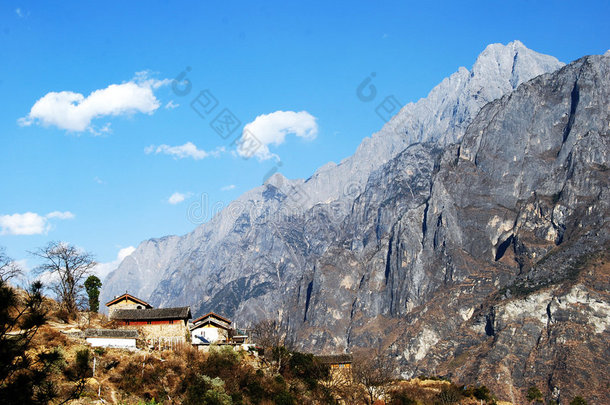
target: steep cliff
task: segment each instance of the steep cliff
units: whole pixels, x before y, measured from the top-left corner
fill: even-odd
[[[581,59],[552,74],[543,75],[524,84],[515,91],[483,107],[460,142],[439,152],[432,144],[414,144],[371,176],[364,192],[356,200],[342,231],[343,237],[328,248],[302,280],[289,322],[296,341],[303,342],[306,349],[334,351],[359,347],[380,347],[389,350],[398,362],[397,368],[406,378],[420,373],[444,372],[466,383],[477,381],[492,386],[502,397],[522,401],[522,388],[534,383],[569,398],[586,389],[596,403],[607,403],[610,368],[605,359],[610,350],[610,299],[608,279],[610,192],[610,57],[592,56]]]

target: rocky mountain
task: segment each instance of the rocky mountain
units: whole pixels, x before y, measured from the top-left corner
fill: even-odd
[[[564,67],[553,58],[535,53],[516,42],[506,45],[489,45],[470,71],[462,68],[435,88],[427,98],[404,107],[381,131],[363,142],[354,155],[337,165],[328,164],[307,180],[288,180],[277,174],[264,185],[245,194],[208,222],[185,236],[146,241],[106,279],[103,299],[128,289],[157,305],[191,305],[197,314],[212,309],[243,322],[279,316],[290,338],[302,348],[317,352],[337,352],[365,347],[383,349],[396,363],[396,371],[406,378],[424,372],[445,374],[464,383],[485,383],[502,397],[519,403],[527,386],[536,383],[548,397],[570,398],[580,393],[595,403],[608,403],[610,324],[609,205],[610,57],[587,56]]]
[[[427,143],[412,145],[372,175],[341,229],[340,236],[303,276],[290,316],[291,334],[309,350],[332,350],[377,347],[389,350],[403,376],[441,372],[465,383],[484,382],[503,397],[517,403],[523,402],[523,388],[535,383],[546,392],[569,398],[585,393],[593,403],[607,403],[610,367],[605,359],[610,350],[609,208],[610,200],[610,57],[594,56],[581,59],[552,74],[542,75],[520,86],[515,91],[485,106],[471,123],[461,142],[439,150],[438,145]]]
[[[521,82],[563,66],[556,58],[531,51],[517,40],[507,45],[492,44],[483,51],[470,71],[462,68],[434,88],[427,98],[407,105],[377,133],[365,139],[354,154],[337,165],[332,162],[322,167],[308,180],[289,180],[277,173],[263,185],[244,194],[212,219],[189,234],[178,238],[174,236],[144,241],[105,281],[101,299],[109,299],[127,290],[157,304],[168,304],[173,302],[192,305],[192,297],[203,305],[228,284],[241,278],[244,271],[252,275],[267,273],[282,259],[293,273],[287,282],[294,283],[294,275],[300,276],[310,252],[303,252],[293,245],[283,246],[285,238],[276,231],[291,226],[290,222],[307,223],[309,228],[319,226],[315,219],[321,215],[339,224],[349,212],[354,199],[362,192],[370,174],[414,142],[431,141],[444,145],[460,139],[466,127],[485,104],[513,90]],[[245,311],[243,319],[248,319],[257,307],[269,308],[265,302],[248,303],[241,297],[243,309],[237,309],[235,303],[222,307],[230,315]],[[301,242],[308,246],[315,245],[321,252],[328,243],[314,234],[300,235]],[[233,257],[235,243],[247,244],[259,257],[253,259],[249,250],[244,252],[239,259]],[[257,239],[257,231],[238,232],[246,229],[248,224],[259,224],[260,234],[270,238]],[[274,275],[260,279],[262,285],[268,282],[277,287],[278,276]],[[194,273],[200,276],[187,292],[185,288]],[[273,240],[277,255],[270,256],[268,241]],[[256,287],[256,297],[265,296],[265,288]],[[227,302],[223,290],[216,301]],[[277,302],[273,306],[275,312],[280,306]],[[260,313],[266,317],[267,310]]]

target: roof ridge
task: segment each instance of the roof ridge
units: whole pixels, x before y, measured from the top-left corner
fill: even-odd
[[[214,316],[230,324],[232,324],[232,321],[227,318],[215,313],[211,311],[204,315],[199,317],[193,321],[194,324],[200,321],[209,316]]]
[[[124,298],[129,298],[145,306],[152,308],[152,305],[151,305],[144,301],[126,292],[126,293],[123,294],[114,298],[104,305],[109,306],[123,299]]]

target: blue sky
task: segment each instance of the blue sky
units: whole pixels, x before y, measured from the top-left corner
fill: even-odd
[[[310,176],[318,166],[350,156],[363,138],[378,130],[384,122],[374,113],[374,105],[357,99],[356,88],[372,72],[379,97],[391,94],[404,103],[422,98],[440,81],[463,65],[469,68],[487,44],[518,39],[532,49],[569,62],[586,54],[600,54],[610,48],[609,2],[440,2],[304,2],[299,5],[286,2],[208,2],[179,5],[165,1],[137,2],[4,2],[0,3],[0,91],[4,100],[0,114],[0,183],[0,243],[15,260],[26,260],[29,268],[37,264],[27,252],[55,239],[73,243],[95,254],[100,262],[114,262],[119,251],[151,237],[188,233],[197,225],[187,218],[188,207],[205,196],[210,205],[228,203],[247,190],[261,184],[266,174],[281,162],[280,172],[291,178]],[[248,124],[268,146],[250,156],[231,142],[241,137]],[[211,128],[210,122],[227,109],[240,123],[226,140]],[[199,105],[203,118],[190,105],[203,90],[212,104]],[[186,96],[184,79],[175,92],[171,84],[184,71],[192,89]],[[77,110],[69,107],[83,101]]]

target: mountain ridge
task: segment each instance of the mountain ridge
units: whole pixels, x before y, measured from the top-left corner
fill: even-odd
[[[498,82],[490,87],[488,95],[485,90],[469,103],[462,102],[463,108],[456,112],[463,124],[469,122],[472,115],[490,99],[495,98],[509,90],[523,77],[536,76],[543,71],[555,69],[563,65],[553,57],[542,55],[528,49],[520,41],[514,41],[505,46],[500,44],[489,45],[478,57],[472,73],[463,67],[433,89],[427,98],[408,104],[379,131],[370,138],[365,138],[352,157],[347,158],[337,165],[328,163],[320,168],[306,181],[300,179],[290,180],[277,173],[265,183],[271,185],[288,197],[283,199],[283,203],[273,207],[279,215],[305,212],[317,204],[339,201],[334,211],[338,216],[335,221],[346,215],[353,198],[359,193],[370,172],[388,160],[414,141],[411,134],[422,132],[422,128],[431,124],[417,118],[421,111],[429,110],[429,104],[437,101],[441,93],[450,93],[459,105],[459,96],[467,100],[472,96],[463,84],[473,79],[478,80],[480,75],[488,75]],[[229,205],[229,209],[224,210],[209,221],[181,238],[190,242],[204,235],[213,238],[212,244],[222,239],[230,230],[228,226],[244,212],[255,211],[267,201],[263,195],[266,184],[246,192]],[[164,275],[159,273],[159,267],[141,268],[128,261],[119,265],[118,269],[108,275],[102,293],[103,299],[109,299],[127,289],[149,300],[152,294],[149,285],[160,282]],[[444,116],[437,118],[440,128],[425,133],[435,141],[453,116],[444,111]],[[514,76],[516,61],[527,60],[522,66],[530,66],[530,70],[526,72],[520,67],[516,70],[521,76]],[[453,131],[449,139],[439,141],[443,143],[459,138],[463,127]],[[147,244],[138,247],[132,255],[143,258],[148,255],[141,252]],[[494,64],[505,68],[496,72],[491,68]],[[448,100],[443,110],[453,109]],[[206,226],[216,231],[212,233],[203,230]],[[436,101],[426,102],[431,96]],[[405,127],[404,134],[398,127]],[[173,262],[180,261],[174,256]],[[183,299],[181,304],[189,304]],[[452,92],[447,88],[457,89]]]

